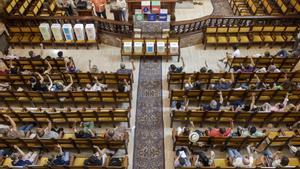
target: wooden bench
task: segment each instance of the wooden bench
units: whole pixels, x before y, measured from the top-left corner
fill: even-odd
[[[273,44],[281,44],[285,46],[288,44],[291,44],[295,42],[296,33],[299,26],[294,25],[286,26],[280,26],[266,25],[262,26],[258,25],[250,26],[245,26],[231,25],[233,26],[207,27],[204,30],[204,36],[203,40],[204,44],[204,49],[206,49],[207,44],[215,45],[214,46],[216,50],[217,46],[223,45],[227,47],[232,44],[242,45],[247,43],[248,48],[253,44],[259,44],[260,47],[265,44],[270,44],[272,48]]]
[[[199,72],[189,73],[181,72],[183,73],[168,73],[168,88],[169,90],[171,85],[179,85],[181,90],[182,89],[183,89],[185,83],[191,78],[192,82],[199,81],[201,84],[206,86],[206,89],[208,89],[209,85],[218,83],[221,78],[227,79],[231,79],[231,73],[225,72],[227,73],[203,73]],[[233,81],[235,87],[236,83],[239,83],[256,84],[257,82],[257,78],[253,75],[257,75],[262,83],[270,84],[278,82],[283,82],[285,79],[284,75],[287,75],[287,79],[291,81],[291,82],[295,82],[297,83],[299,82],[300,72],[284,73],[283,72],[277,73],[256,73],[254,72],[250,73],[246,72],[244,73],[233,73],[235,81]]]
[[[284,69],[288,71],[292,71],[299,61],[299,58],[294,57],[292,58],[288,57],[286,58],[274,57],[270,58],[262,57],[254,57],[252,58],[255,64],[254,66],[257,68],[263,68],[263,67],[267,68],[269,65],[274,64],[279,69]],[[241,63],[246,64],[251,64],[251,60],[250,57],[234,57],[230,59],[226,65],[227,66],[229,66],[229,69],[233,68],[235,66],[240,66]]]
[[[217,146],[223,148],[227,147],[231,147],[239,149],[246,146],[250,144],[254,144],[257,148],[266,138],[267,137],[217,137],[201,136],[198,141],[206,144],[210,146]],[[198,147],[198,145],[194,144],[189,141],[188,136],[178,136],[176,133],[176,129],[173,129],[172,135],[173,143],[173,149],[174,151],[176,147],[183,146],[188,146],[191,150],[196,147]]]
[[[210,124],[214,125],[218,127],[221,124],[229,123],[231,119],[237,124],[247,127],[254,124],[258,125],[262,127],[270,123],[274,124],[275,128],[281,124],[293,124],[300,120],[300,113],[295,111],[293,112],[259,112],[255,111],[250,112],[242,111],[237,112],[231,111],[205,111],[198,109],[192,109],[187,111],[179,111],[173,110],[171,113],[171,128],[174,122],[180,122],[186,125],[190,124],[191,121],[195,123],[199,123],[201,128],[205,124]]]
[[[15,145],[31,150],[36,149],[40,149],[44,150],[48,152],[53,150],[56,145],[59,144],[61,145],[63,149],[75,150],[79,153],[83,150],[94,150],[93,145],[97,145],[102,148],[107,148],[112,150],[123,149],[125,150],[127,155],[127,146],[128,140],[112,141],[105,140],[104,138],[98,137],[100,138],[84,139],[75,138],[77,139],[70,138],[66,139],[30,139],[26,138],[18,139],[12,139],[1,137],[0,140],[0,148],[12,148],[14,144]]]
[[[11,60],[13,66],[21,68],[23,70],[27,70],[36,72],[40,70],[42,68],[47,68],[48,66],[47,61],[46,63],[46,59],[33,59],[27,58],[13,59],[13,60],[1,58],[1,59],[6,66],[6,67],[10,67]],[[64,58],[59,58],[55,59],[51,58],[52,59],[47,59],[47,60],[50,64],[52,66],[52,70],[55,72],[56,71],[60,72],[64,72],[66,71],[66,67]]]
[[[98,81],[108,85],[117,85],[125,79],[126,79],[128,83],[131,87],[132,88],[133,79],[133,75],[131,74],[127,74],[109,73],[105,72],[97,73],[92,73],[86,72],[88,73],[54,73],[49,75],[53,82],[54,81],[60,81],[65,83],[69,83],[69,74],[71,75],[74,83],[82,87],[86,87],[86,84],[91,84],[95,82],[94,76],[95,77],[97,77]],[[17,87],[22,87],[22,88],[26,87],[30,88],[31,87],[29,83],[28,83],[31,78],[34,77],[37,79],[39,79],[38,75],[32,74],[34,75],[18,74],[3,74],[1,75],[0,76],[0,83],[3,83],[8,82],[15,89],[19,88]],[[44,74],[43,78],[44,78],[46,82],[48,79]]]
[[[22,168],[27,169],[47,169],[51,168],[62,169],[80,169],[84,168],[89,169],[117,169],[115,168],[122,169],[127,169],[128,167],[128,156],[120,157],[121,161],[121,166],[110,166],[109,163],[112,157],[108,156],[104,162],[104,165],[102,166],[88,166],[84,165],[84,161],[89,158],[88,157],[84,155],[78,154],[80,155],[72,155],[70,158],[70,165],[58,166],[53,166],[48,164],[48,162],[49,158],[45,156],[40,156],[37,161],[36,164],[37,165],[30,165],[22,167]],[[8,157],[6,157],[6,158],[2,160],[2,166],[0,166],[0,168],[10,169],[14,169],[17,167],[12,166],[12,159]]]
[[[41,125],[41,123],[47,123],[48,118],[54,125],[59,124],[67,124],[71,127],[74,121],[94,121],[97,126],[101,127],[103,123],[112,124],[115,128],[117,123],[126,122],[128,127],[130,127],[130,108],[125,109],[119,108],[98,108],[95,110],[75,110],[53,111],[53,109],[48,109],[47,111],[29,110],[23,109],[25,110],[11,109],[4,109],[0,110],[0,123],[7,123],[6,118],[2,115],[6,114],[10,116],[17,123],[23,123],[24,121],[29,122],[35,122]]]
[[[104,91],[100,92],[101,91],[91,92],[82,91],[76,92],[50,92],[16,91],[2,91],[0,94],[0,99],[1,97],[0,103],[8,107],[12,106],[16,104],[20,105],[29,104],[36,106],[37,105],[41,105],[49,107],[51,104],[58,105],[62,107],[65,105],[73,105],[74,107],[78,107],[78,105],[83,104],[89,106],[89,107],[94,104],[103,106],[108,104],[112,104],[117,107],[121,103],[128,103],[131,108],[131,92]]]
[[[288,92],[290,93],[289,100],[289,102],[297,104],[299,103],[300,95],[300,90],[291,90],[293,91],[285,90],[277,90],[271,89],[273,90],[226,90],[222,91],[222,94],[224,99],[224,103],[229,102],[238,101],[236,100],[245,101],[250,101],[251,99],[252,93],[255,93],[256,97],[256,102],[279,102],[283,101],[285,97]],[[212,99],[218,100],[219,95],[218,94],[219,91],[215,90],[191,90],[187,91],[183,90],[171,90],[170,95],[170,106],[173,101],[184,101],[185,97],[191,101],[197,102],[198,104],[199,105],[205,103],[209,103]]]

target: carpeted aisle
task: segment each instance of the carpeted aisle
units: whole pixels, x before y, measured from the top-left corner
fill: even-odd
[[[135,137],[133,163],[133,169],[164,169],[164,127],[163,122],[162,99],[162,62],[160,58],[156,62],[152,60],[141,61],[140,64],[138,91],[136,113]]]

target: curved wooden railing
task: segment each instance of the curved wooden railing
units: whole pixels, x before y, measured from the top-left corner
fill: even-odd
[[[300,16],[243,16],[245,17],[237,16],[228,17],[226,16],[215,16],[209,15],[211,16],[207,16],[200,18],[191,20],[183,21],[179,21],[171,22],[171,36],[183,37],[184,36],[199,33],[201,33],[203,29],[209,26],[231,26],[235,25],[242,26],[247,26],[256,24],[259,25],[296,25],[300,26]]]
[[[131,36],[133,33],[133,24],[129,22],[111,20],[107,19],[105,19],[95,16],[80,16],[82,17],[74,16],[59,16],[47,17],[41,16],[31,17],[23,16],[25,17],[13,16],[9,16],[3,19],[7,27],[12,26],[37,26],[41,23],[47,23],[51,24],[56,23],[69,23],[73,24],[78,23],[94,23],[97,29],[98,34],[99,33],[109,33],[114,34],[118,36]]]
[[[243,26],[247,26],[256,24],[259,25],[300,25],[300,16],[242,16],[230,16],[232,17],[224,16],[216,16],[210,15],[200,18],[191,20],[181,21],[177,21],[171,22],[170,33],[171,37],[182,37],[202,32],[205,27],[212,26],[230,26],[234,25]],[[100,18],[96,16],[66,16],[44,17],[40,16],[34,17],[29,17],[9,16],[3,19],[7,26],[36,26],[43,22],[52,23],[95,23],[98,33],[104,33],[113,34],[117,36],[126,37],[132,37],[134,27],[132,22],[118,21]]]

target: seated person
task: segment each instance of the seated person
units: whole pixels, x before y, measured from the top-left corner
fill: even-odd
[[[169,69],[169,73],[181,73],[184,69],[185,65],[183,57],[180,57],[182,62],[182,66],[178,67],[177,67],[173,64],[170,65]]]
[[[221,90],[220,92],[218,92],[220,99],[218,103],[216,100],[213,100],[209,103],[211,104],[206,105],[208,104],[202,106],[204,111],[219,111],[221,107],[221,106],[223,103],[223,98]]]
[[[97,65],[95,65],[91,66],[91,60],[89,60],[89,72],[92,73],[99,73],[99,69],[98,69]]]
[[[241,54],[240,51],[237,46],[233,46],[232,49],[233,47],[233,53],[230,53],[226,52],[226,57],[219,60],[220,61],[224,63],[228,63],[229,62],[235,57],[240,57]]]
[[[74,61],[72,57],[67,58],[65,59],[65,63],[66,71],[69,73],[75,73],[79,71],[79,70],[76,69]]]
[[[50,74],[51,74],[52,68],[52,67],[49,61],[47,60],[44,61],[47,63],[47,68],[45,71],[43,67],[39,72],[41,74],[45,74],[43,75]]]
[[[202,166],[207,167],[212,166],[214,161],[215,155],[214,151],[210,151],[210,157],[209,157],[204,153],[206,152],[201,151],[197,153],[196,154],[195,166],[198,167],[204,167]]]
[[[19,128],[17,128],[17,126],[14,120],[9,116],[5,114],[3,116],[8,119],[8,120],[10,124],[10,128],[5,131],[4,135],[9,138],[11,139],[22,138],[30,135],[30,131],[34,126],[36,124],[31,123],[33,124],[24,125]]]
[[[43,53],[43,48],[44,48],[42,43],[41,42],[40,47],[41,47],[40,54],[37,54],[33,51],[29,51],[28,53],[31,59],[38,59],[42,57]]]
[[[61,51],[60,50],[57,54],[57,59],[63,59],[63,52]]]
[[[11,48],[10,48],[6,50],[5,50],[3,54],[4,54],[4,57],[2,58],[7,59],[19,59],[19,56],[16,55],[12,53]]]
[[[99,82],[97,77],[95,76],[94,78],[96,82],[92,85],[90,84],[86,84],[86,88],[83,90],[88,91],[103,91],[107,89],[107,85],[105,84],[103,84]]]
[[[48,124],[48,126],[44,128],[37,128],[36,130],[36,134],[37,138],[48,139],[55,139],[62,138],[63,133],[63,129],[62,128],[59,130],[57,132],[52,130],[52,122],[48,119],[47,118]]]
[[[190,153],[189,150],[187,148],[183,147],[180,147],[182,148],[176,150],[176,155],[174,163],[174,167],[189,167],[193,164],[191,164],[190,155],[189,157]]]
[[[118,92],[129,92],[131,89],[131,87],[128,83],[126,79],[124,79],[123,82],[118,83]]]
[[[241,65],[241,69],[240,69],[236,72],[254,72],[256,69],[255,64],[252,57],[250,55],[250,59],[251,63],[246,65],[245,67],[242,63]]]
[[[240,126],[237,127],[238,136],[247,137],[247,136],[256,137],[260,137],[265,136],[265,133],[257,130],[255,126],[249,126],[248,128],[244,128]]]
[[[194,82],[193,85],[193,90],[200,90],[205,89],[205,86],[198,80]]]
[[[134,62],[135,61],[131,60],[132,70],[130,69],[126,69],[126,67],[124,63],[121,63],[120,65],[120,69],[117,70],[116,73],[121,74],[130,74],[131,76],[132,72],[133,70],[134,72],[135,68]]]
[[[37,160],[38,156],[38,152],[29,152],[26,154],[16,145],[12,146],[18,151],[17,153],[13,153],[11,157],[12,161],[13,161],[12,164],[14,166],[20,166],[33,165],[33,163]]]
[[[74,129],[75,137],[78,138],[92,138],[96,136],[95,132],[91,130],[94,129],[94,123],[92,122],[82,122],[80,123],[80,127],[82,127],[82,129],[78,131],[76,127],[76,122],[74,122],[73,131]]]
[[[52,165],[69,165],[70,161],[70,152],[65,152],[63,151],[61,146],[58,144],[57,144],[55,149],[57,152],[57,153],[53,158],[49,159],[49,164]]]
[[[228,90],[233,87],[232,86],[232,85],[234,81],[235,80],[234,75],[235,74],[231,73],[231,80],[226,80],[223,78],[222,77],[219,81],[219,83],[215,84],[213,87],[213,89],[218,90]]]
[[[231,132],[234,127],[234,124],[232,119],[230,122],[230,128],[210,128],[206,131],[207,135],[207,136],[214,137],[227,137],[231,135]]]
[[[107,129],[104,135],[104,138],[107,140],[115,140],[113,141],[119,140],[123,140],[127,138],[125,138],[127,133],[126,134],[126,130],[125,128],[117,127],[113,129]]]
[[[44,78],[40,73],[36,72],[34,73],[41,79],[39,80],[34,76],[31,77],[29,81],[30,82],[32,91],[49,91],[49,90],[51,87],[51,83],[50,81],[50,85],[48,85],[44,82]],[[49,75],[45,75],[49,78],[48,79],[50,78]]]
[[[84,165],[87,166],[104,166],[105,164],[106,158],[107,160],[107,155],[109,154],[113,154],[114,152],[109,150],[105,148],[101,150],[99,147],[94,145],[93,147],[97,150],[96,151],[94,154],[84,161]]]
[[[286,107],[289,100],[288,97],[289,97],[289,93],[287,93],[285,98],[283,102],[281,103],[277,103],[273,106],[269,103],[265,103],[261,106],[263,111],[269,112],[273,111],[278,112],[284,112]]]
[[[11,89],[11,85],[7,82],[3,82],[5,83],[0,83],[0,91],[4,91],[9,90]]]
[[[278,151],[273,154],[269,149],[267,149],[262,152],[263,156],[262,155],[259,159],[259,166],[268,167],[274,167],[279,168],[287,166],[289,163],[289,158],[286,156],[281,153],[283,152]]]
[[[248,155],[243,157],[240,152],[236,149],[230,148],[227,149],[227,153],[229,157],[229,161],[230,163],[233,167],[244,168],[252,167],[254,162],[253,155],[250,149],[250,145],[249,147],[248,145],[247,150]]]
[[[192,76],[189,76],[189,78],[187,82],[185,83],[184,88],[186,90],[193,90],[194,88],[194,84],[192,82]]]
[[[289,54],[286,50],[282,49],[276,53],[275,56],[278,57],[283,57],[284,58],[289,56]]]
[[[13,65],[12,60],[10,60],[10,64],[8,68],[8,73],[11,74],[20,74],[21,70],[20,72],[20,67]]]
[[[177,127],[176,130],[176,135],[179,136],[189,136],[190,130],[188,127]]]
[[[187,97],[184,97],[184,102],[180,101],[173,101],[171,106],[171,110],[178,111],[184,111],[188,109],[189,99],[188,101]]]
[[[50,91],[70,91],[72,90],[73,80],[72,76],[69,73],[70,82],[66,87],[62,82],[58,81],[56,81],[52,82],[52,80],[48,75],[48,78],[50,82],[50,84],[48,88],[50,88]]]

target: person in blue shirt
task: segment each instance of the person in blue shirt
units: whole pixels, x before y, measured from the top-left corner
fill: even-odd
[[[28,152],[27,154],[22,151],[17,145],[12,146],[19,152],[12,154],[12,155],[11,159],[12,157],[13,163],[12,161],[13,166],[23,166],[32,165],[36,160],[38,157],[38,152]]]
[[[234,81],[235,80],[234,75],[235,74],[231,73],[231,78],[230,80],[226,80],[223,78],[220,79],[218,84],[216,84],[213,88],[213,89],[218,90],[229,90],[231,88]]]

